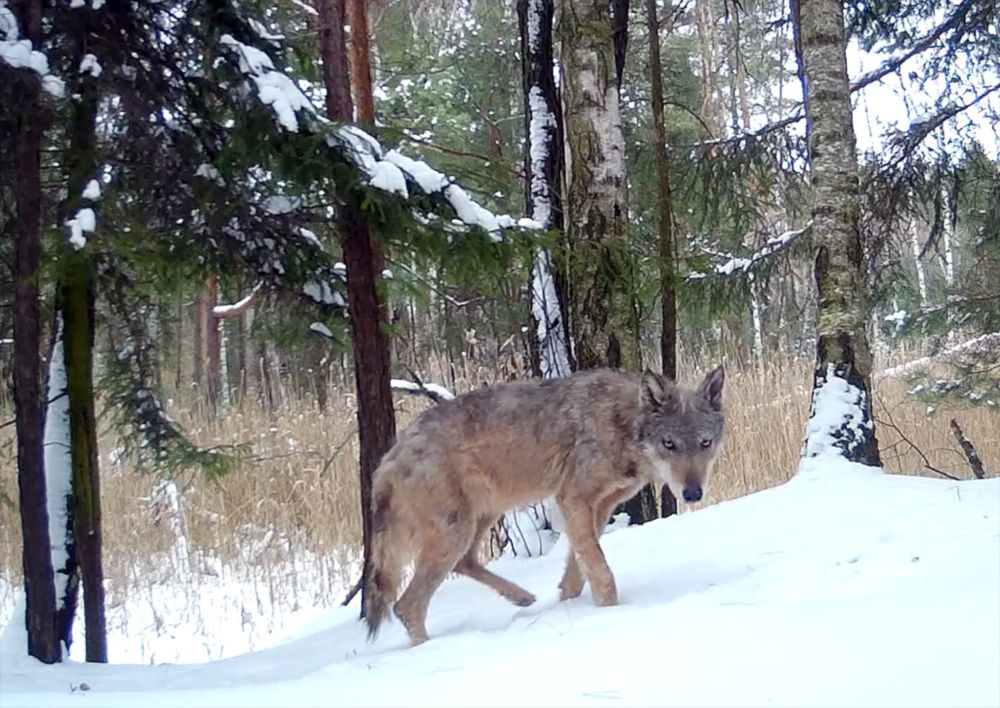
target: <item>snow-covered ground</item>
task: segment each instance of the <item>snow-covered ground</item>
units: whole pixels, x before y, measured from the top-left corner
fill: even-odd
[[[6,631],[0,645],[0,704],[4,706],[115,706],[412,705],[953,706],[1000,706],[1000,480],[957,482],[886,475],[843,463],[826,463],[806,469],[786,485],[710,508],[606,535],[603,544],[617,579],[623,605],[612,608],[594,608],[588,592],[567,604],[556,601],[566,541],[542,558],[504,559],[490,566],[539,596],[534,607],[516,608],[467,578],[449,578],[431,603],[428,626],[432,641],[410,650],[399,622],[387,624],[377,642],[368,645],[354,606],[328,612],[271,648],[211,663],[157,666],[64,664],[48,668],[22,656],[23,631]]]

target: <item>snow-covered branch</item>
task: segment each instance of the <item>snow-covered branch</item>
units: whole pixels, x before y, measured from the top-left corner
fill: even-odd
[[[988,333],[945,349],[937,354],[923,357],[883,370],[876,375],[878,379],[904,375],[927,367],[936,363],[965,355],[977,355],[990,352],[1000,351],[1000,332]]]
[[[750,273],[763,261],[772,256],[789,248],[803,236],[811,232],[812,224],[811,220],[802,228],[785,232],[769,240],[758,250],[746,257],[735,256],[727,254],[720,254],[725,260],[713,266],[709,272],[692,271],[685,276],[686,280],[697,280],[711,276],[728,277],[733,277]]]
[[[65,94],[65,86],[62,80],[49,72],[49,62],[45,54],[32,48],[32,42],[27,39],[21,39],[17,19],[14,14],[7,6],[6,0],[0,0],[0,64],[5,64],[13,69],[30,71],[38,76],[43,90],[55,98],[63,98]]]
[[[218,318],[232,318],[240,315],[248,309],[253,306],[264,283],[263,281],[259,281],[254,287],[249,294],[234,304],[228,305],[218,305],[213,307],[212,314]]]
[[[412,382],[404,379],[392,379],[390,385],[393,390],[403,391],[409,393],[426,396],[437,403],[443,401],[453,399],[455,396],[450,390],[440,385],[432,383],[416,382]]]
[[[228,33],[219,38],[224,48],[237,59],[240,72],[248,78],[259,101],[271,109],[280,128],[290,133],[325,132],[327,145],[336,150],[360,173],[366,184],[383,192],[408,199],[414,187],[429,196],[439,196],[448,204],[462,225],[484,229],[494,240],[499,240],[501,231],[514,228],[539,229],[542,225],[531,219],[515,219],[508,215],[497,215],[474,201],[467,192],[450,178],[421,161],[406,156],[396,150],[385,151],[376,139],[355,125],[334,125],[310,101],[291,78],[277,68],[269,55],[254,46],[241,42]]]

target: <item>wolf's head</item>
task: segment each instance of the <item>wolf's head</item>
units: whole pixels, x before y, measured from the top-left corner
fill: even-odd
[[[640,379],[640,412],[638,435],[640,446],[662,483],[667,484],[674,496],[689,502],[697,502],[702,498],[704,485],[719,450],[724,426],[724,415],[722,409],[722,393],[724,381],[724,370],[721,365],[708,373],[696,390],[678,387],[666,379],[647,370]]]

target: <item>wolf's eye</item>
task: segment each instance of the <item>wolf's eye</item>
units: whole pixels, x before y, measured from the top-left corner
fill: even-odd
[[[669,451],[673,451],[676,447],[674,442],[673,441],[669,439],[665,439],[663,442],[664,447]]]
[[[710,439],[702,439],[701,442],[701,447],[703,448],[707,448],[711,446],[712,444],[712,440]]]

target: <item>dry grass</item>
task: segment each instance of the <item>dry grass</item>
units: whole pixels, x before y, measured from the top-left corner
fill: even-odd
[[[258,584],[270,601],[282,598],[327,605],[340,600],[340,592],[356,571],[360,536],[353,394],[334,389],[326,413],[307,402],[289,402],[273,414],[251,402],[214,420],[188,406],[174,411],[177,418],[200,443],[210,445],[250,442],[256,459],[215,484],[192,474],[178,480],[191,558],[190,570],[170,560],[177,536],[168,514],[154,499],[155,478],[134,473],[127,462],[114,465],[108,459],[116,444],[114,431],[101,430],[106,567],[111,607],[124,602],[138,587],[183,576],[195,596],[200,578],[215,575],[223,565]],[[786,482],[797,466],[808,411],[811,361],[786,361],[745,369],[729,366],[726,395],[728,414],[726,442],[704,506]],[[959,409],[927,418],[923,405],[905,396],[906,383],[890,378],[879,382],[875,396],[879,438],[887,470],[932,475],[925,463],[962,479],[972,476],[947,425],[954,415],[976,445],[988,471],[1000,469],[1000,434],[994,413],[981,409]],[[0,431],[0,576],[15,585],[20,583],[20,549],[12,425]],[[399,423],[401,428],[429,403],[405,396],[398,398]],[[321,565],[307,582],[295,571],[304,555]],[[472,371],[458,386],[464,390],[486,381],[487,371]],[[684,365],[691,384],[703,366]]]

